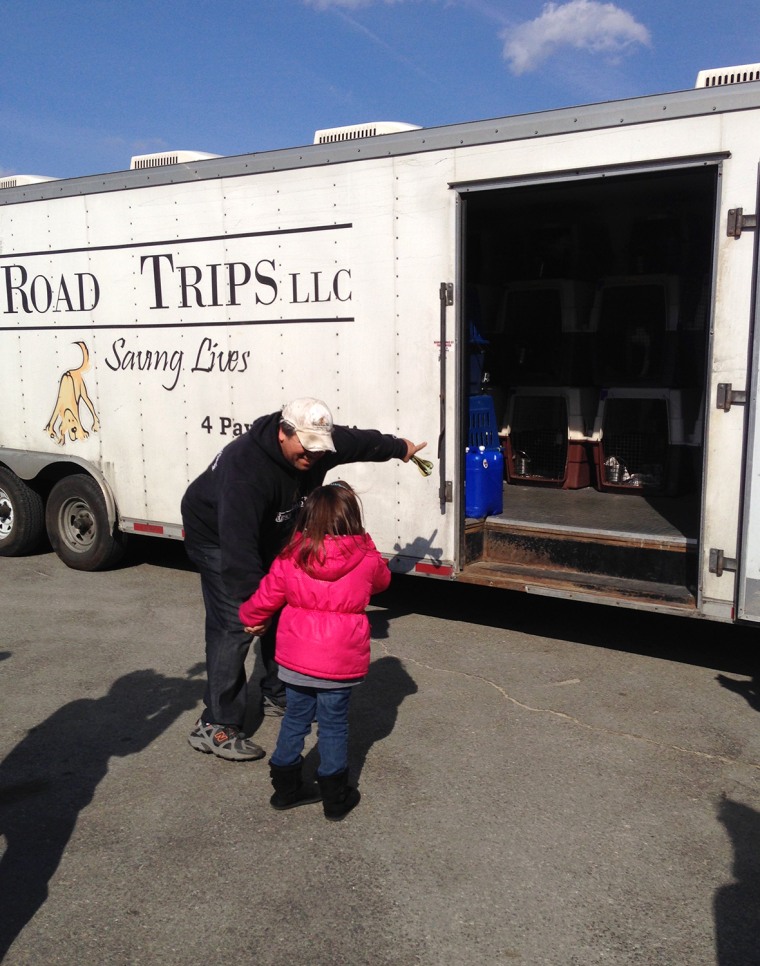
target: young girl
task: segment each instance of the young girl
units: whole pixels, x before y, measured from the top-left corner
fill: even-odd
[[[278,557],[252,597],[240,607],[239,616],[245,627],[258,631],[284,605],[277,630],[275,659],[286,688],[286,709],[275,750],[270,759],[270,772],[274,793],[269,802],[278,810],[321,800],[319,794],[301,783],[303,743],[317,717],[320,764],[316,773],[325,817],[338,821],[360,801],[359,791],[348,784],[348,711],[352,687],[362,681],[368,670],[370,658],[370,629],[365,610],[371,595],[389,587],[391,572],[364,528],[358,498],[347,483],[338,482],[315,489],[304,502],[292,541]]]

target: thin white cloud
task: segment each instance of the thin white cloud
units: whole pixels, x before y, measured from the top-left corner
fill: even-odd
[[[617,59],[635,45],[649,46],[650,32],[629,13],[612,3],[603,3],[596,0],[571,0],[564,4],[547,3],[537,18],[501,32],[500,36],[504,43],[504,57],[514,74],[519,75],[532,71],[551,56],[558,48],[565,47],[588,51]]]
[[[434,80],[425,71],[421,69],[416,61],[412,58],[405,56],[395,49],[385,41],[374,33],[348,15],[340,11],[336,11],[336,15],[343,19],[349,26],[361,33],[368,39],[383,49],[393,58],[404,65],[411,70],[428,80]]]
[[[344,11],[370,5],[378,0],[302,0],[308,6],[312,6],[320,10],[334,10],[335,15],[351,28],[382,49],[389,55],[416,73],[428,80],[434,80],[427,73],[422,70],[414,59],[405,56],[372,31]],[[387,4],[421,2],[421,0],[381,0]]]

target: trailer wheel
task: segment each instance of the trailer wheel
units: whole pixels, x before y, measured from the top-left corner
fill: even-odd
[[[76,474],[62,478],[51,490],[46,507],[45,522],[50,543],[57,554],[69,567],[79,570],[94,571],[106,569],[116,564],[123,554],[123,537],[110,527],[105,501],[101,489],[92,478],[84,474]]]
[[[35,550],[44,533],[44,510],[42,498],[38,493],[9,469],[0,466],[0,556],[20,556]]]

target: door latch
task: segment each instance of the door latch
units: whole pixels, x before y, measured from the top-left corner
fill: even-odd
[[[727,412],[731,409],[732,405],[745,405],[747,401],[747,395],[746,391],[732,390],[732,383],[719,383],[717,389],[717,395],[716,400],[717,408]]]
[[[757,227],[757,214],[745,215],[742,208],[729,209],[727,220],[727,235],[738,239],[741,235],[743,230],[755,230]]]
[[[711,548],[709,552],[709,572],[714,574],[719,577],[726,571],[731,572],[736,572],[738,566],[737,559],[726,557],[723,550]]]

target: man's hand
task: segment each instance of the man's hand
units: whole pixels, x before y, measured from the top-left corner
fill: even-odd
[[[403,462],[407,462],[419,451],[427,446],[427,441],[416,445],[407,439],[403,439],[407,447],[407,453],[403,458]]]

